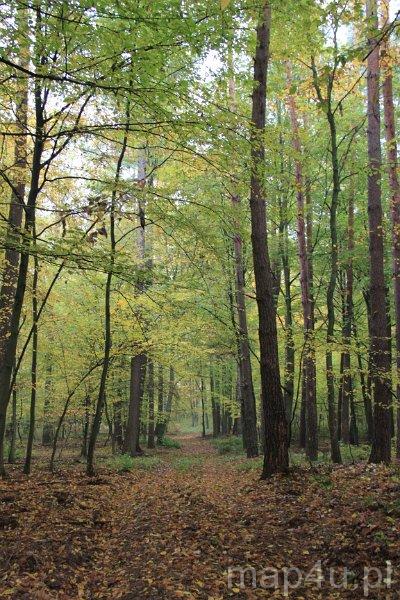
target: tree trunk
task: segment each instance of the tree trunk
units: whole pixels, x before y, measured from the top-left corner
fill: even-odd
[[[2,348],[0,364],[0,475],[5,477],[4,454],[4,438],[7,409],[12,390],[11,385],[11,379],[15,361],[21,313],[24,299],[29,261],[29,255],[32,232],[34,227],[36,202],[39,192],[39,181],[41,170],[41,161],[44,143],[44,124],[41,81],[35,78],[34,87],[35,121],[35,130],[31,170],[30,188],[25,209],[25,225],[22,240],[22,249],[17,279],[15,275],[18,262],[18,256],[10,259],[13,265],[11,279],[8,278],[6,294],[3,301],[7,307],[6,313],[7,317],[2,326],[7,328],[2,332],[7,336]],[[21,136],[15,150],[23,172],[26,167],[26,142],[22,141],[26,127],[26,92],[24,91],[19,103],[21,113],[18,118],[21,122]],[[11,219],[15,221],[17,228],[20,211],[19,205],[22,201],[25,188],[23,174],[18,182],[18,196],[14,196]],[[40,20],[38,15],[36,28],[40,29]],[[14,230],[14,224],[10,222],[10,230]],[[17,188],[13,188],[15,193]]]
[[[169,368],[169,376],[168,391],[165,409],[165,416],[166,426],[165,430],[167,430],[171,415],[173,398],[175,393],[175,373],[174,369],[171,365]]]
[[[252,96],[251,157],[250,206],[251,218],[251,233],[255,281],[259,320],[260,366],[261,372],[261,389],[264,423],[264,463],[262,477],[266,478],[277,472],[286,472],[288,468],[288,431],[280,379],[276,317],[271,270],[268,249],[266,221],[265,180],[265,146],[264,142],[266,101],[266,85],[268,62],[271,10],[269,2],[264,2],[257,28],[257,44],[254,62],[254,84]]]
[[[115,230],[115,220],[117,189],[120,178],[121,170],[128,142],[128,126],[130,114],[130,104],[128,98],[126,110],[127,127],[125,130],[121,148],[117,162],[114,180],[114,188],[111,195],[109,223],[110,221],[110,265],[109,263],[106,282],[104,304],[104,355],[100,380],[99,390],[97,399],[95,413],[93,417],[91,430],[88,442],[87,453],[87,463],[86,472],[89,477],[95,475],[94,454],[98,435],[100,431],[103,411],[106,399],[106,389],[112,343],[111,318],[111,289],[115,258],[116,247]]]
[[[27,122],[28,100],[28,78],[19,74],[15,98],[15,124],[14,163],[11,199],[7,226],[4,261],[3,276],[0,294],[0,363],[4,360],[5,350],[8,338],[11,333],[11,320],[18,276],[19,252],[18,247],[21,241],[21,230],[27,171]],[[28,17],[26,8],[20,8],[16,13],[16,21],[19,46],[19,64],[24,68],[29,68],[29,51],[27,29],[28,31]]]
[[[396,332],[396,354],[397,386],[396,390],[397,402],[397,425],[396,458],[400,460],[400,185],[398,175],[397,145],[395,125],[395,113],[393,97],[393,80],[390,53],[389,41],[386,36],[382,43],[382,65],[384,70],[383,95],[386,146],[388,169],[388,175],[391,197],[392,243],[393,277]],[[382,0],[383,25],[387,26],[390,22],[389,15],[389,0]]]
[[[14,383],[12,393],[12,406],[11,429],[11,433],[9,451],[8,460],[9,464],[14,464],[16,461],[16,446],[18,431],[17,408],[17,392],[16,383]]]
[[[204,379],[205,378],[201,377],[200,387],[201,397],[202,420],[202,437],[205,438],[206,436],[205,407],[205,392]]]
[[[54,427],[52,411],[53,398],[52,397],[53,392],[52,383],[52,366],[50,357],[46,355],[46,360],[47,364],[46,369],[45,390],[43,418],[42,443],[43,446],[51,446],[54,435]]]
[[[390,410],[391,398],[388,384],[390,372],[389,355],[389,348],[387,333],[386,293],[384,271],[384,247],[383,238],[384,234],[382,213],[380,175],[381,163],[379,84],[379,44],[377,10],[377,0],[367,0],[367,16],[370,32],[368,41],[369,51],[367,62],[368,124],[368,157],[369,161],[368,182],[368,208],[370,255],[370,290],[371,312],[371,338],[372,386],[374,410],[374,434],[370,458],[370,462],[376,463],[383,462],[390,462],[391,454]]]
[[[145,373],[147,358],[146,353],[142,353],[132,358],[131,363],[130,393],[128,417],[123,448],[124,453],[130,454],[132,457],[137,456],[142,454],[139,441],[140,423],[140,409],[143,396]]]
[[[154,408],[154,365],[152,360],[148,360],[147,367],[147,381],[148,403],[148,428],[147,447],[151,449],[155,448],[155,426],[154,415],[155,417]]]
[[[292,129],[292,141],[295,154],[295,176],[297,207],[297,235],[299,255],[301,295],[303,314],[304,342],[304,349],[303,353],[305,384],[306,434],[306,455],[311,462],[318,459],[318,423],[316,399],[316,388],[314,380],[315,362],[313,345],[314,325],[308,254],[306,234],[305,217],[304,186],[301,157],[301,147],[296,106],[293,95],[289,94],[288,99],[289,111]],[[287,64],[287,81],[290,89],[292,80],[290,68]]]
[[[231,200],[235,216],[233,241],[235,274],[235,293],[237,317],[237,324],[233,317],[238,348],[238,363],[240,371],[241,401],[241,407],[243,428],[242,432],[244,445],[248,458],[258,456],[257,416],[252,371],[245,296],[244,262],[243,257],[243,241],[240,232],[240,223],[238,219],[238,214],[241,202],[240,194],[232,193]],[[231,109],[235,111],[236,100],[232,53],[230,47],[228,67],[231,71],[231,77],[229,81],[229,94]]]
[[[165,435],[165,430],[166,426],[165,422],[164,403],[164,372],[163,365],[159,363],[158,370],[157,400],[157,415],[156,432],[157,444],[162,444],[163,439]]]
[[[113,407],[114,413],[114,445],[113,452],[121,452],[123,445],[123,438],[122,415],[122,405],[123,405],[122,401],[118,400],[118,401],[114,403]]]
[[[37,382],[37,366],[38,344],[38,327],[37,323],[38,315],[38,302],[37,298],[38,276],[39,269],[37,256],[35,254],[34,259],[34,268],[32,292],[32,318],[33,324],[32,347],[31,376],[31,388],[30,411],[29,429],[26,453],[24,468],[23,470],[24,474],[29,475],[31,471],[32,454],[35,432],[36,410]]]
[[[284,291],[285,313],[285,367],[284,390],[284,400],[286,416],[289,432],[289,444],[291,439],[291,432],[293,416],[294,383],[295,369],[295,347],[293,333],[293,316],[292,307],[291,276],[289,253],[289,236],[288,229],[289,225],[288,208],[288,193],[286,189],[281,189],[279,195],[279,253],[282,265]],[[280,173],[283,180],[285,172],[283,135],[280,129],[279,134],[280,160]],[[281,102],[277,102],[277,121],[280,128],[282,128]]]
[[[143,351],[131,359],[131,375],[130,398],[128,409],[128,413],[127,422],[125,430],[124,451],[130,453],[132,457],[143,454],[140,446],[140,409],[143,397],[144,389],[145,367],[147,363],[147,354]],[[145,276],[145,271],[149,266],[149,262],[146,263],[146,226],[145,199],[138,200],[139,223],[138,234],[138,252],[141,265],[141,273],[135,287],[138,294],[143,293],[146,287]],[[143,190],[146,184],[146,157],[143,152],[139,157],[138,162],[138,179]]]
[[[88,441],[88,437],[90,426],[90,412],[91,400],[90,395],[86,392],[84,399],[84,415],[83,432],[80,457],[87,458]]]

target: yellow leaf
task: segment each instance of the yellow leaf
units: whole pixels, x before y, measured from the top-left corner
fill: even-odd
[[[223,9],[227,8],[230,3],[230,0],[220,0],[221,8],[222,9]]]

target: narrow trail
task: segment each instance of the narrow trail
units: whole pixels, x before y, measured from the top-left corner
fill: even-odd
[[[259,481],[259,465],[243,458],[218,455],[209,440],[188,436],[178,438],[183,448],[157,451],[156,460],[148,457],[150,468],[133,468],[130,472],[116,473],[103,468],[96,480],[89,480],[78,470],[52,476],[38,473],[31,480],[24,478],[0,485],[0,506],[16,515],[15,527],[4,528],[4,544],[1,548],[0,597],[31,600],[74,599],[171,600],[178,598],[206,600],[284,598],[283,568],[295,567],[301,570],[303,580],[295,588],[296,572],[287,594],[292,598],[366,598],[361,585],[364,566],[384,567],[389,559],[400,576],[400,549],[399,530],[394,520],[385,522],[385,508],[397,501],[400,481],[382,468],[373,470],[365,465],[312,472],[304,469],[266,481]],[[329,585],[329,568],[334,567],[337,579],[345,566],[351,571],[351,585],[357,584],[357,589],[336,589]],[[399,598],[399,588],[397,583],[389,592],[386,588],[369,593],[372,598]],[[236,572],[228,586],[228,568],[249,568],[243,587]],[[315,570],[305,582],[305,576],[320,560],[324,581],[319,585]],[[263,569],[274,567],[279,573],[276,580],[262,579]],[[7,503],[13,495],[13,505]]]

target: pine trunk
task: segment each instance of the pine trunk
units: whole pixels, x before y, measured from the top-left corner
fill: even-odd
[[[259,328],[261,387],[263,418],[264,463],[262,477],[266,478],[277,472],[286,472],[288,468],[288,431],[280,379],[276,317],[272,277],[268,249],[266,221],[265,179],[265,144],[264,140],[266,103],[266,85],[268,62],[271,13],[269,2],[265,2],[262,9],[259,23],[257,27],[257,45],[254,62],[254,84],[252,96],[251,159],[250,207],[251,217],[251,233],[256,291],[259,320]]]
[[[384,236],[380,180],[381,158],[380,124],[379,85],[380,68],[379,63],[379,43],[377,9],[377,0],[367,0],[367,17],[370,28],[368,44],[370,50],[367,61],[368,127],[367,133],[369,166],[368,179],[368,208],[370,255],[370,292],[371,314],[371,345],[372,387],[374,411],[374,435],[370,458],[370,462],[376,463],[383,462],[390,462],[391,454],[390,408],[391,400],[389,386],[390,368],[387,332],[386,293],[384,270]]]

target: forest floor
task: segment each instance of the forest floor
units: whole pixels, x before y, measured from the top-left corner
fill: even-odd
[[[117,470],[104,463],[95,479],[86,479],[81,464],[52,475],[39,468],[29,479],[12,470],[10,481],[0,482],[0,597],[32,600],[75,599],[172,600],[178,598],[202,600],[276,598],[400,598],[400,473],[398,468],[373,467],[363,463],[342,467],[319,466],[313,469],[297,466],[288,476],[277,476],[268,481],[259,481],[259,462],[236,457],[218,455],[210,441],[190,436],[180,436],[181,449],[161,449],[154,455],[138,459],[131,471]]]

